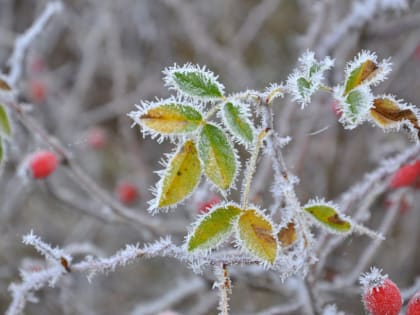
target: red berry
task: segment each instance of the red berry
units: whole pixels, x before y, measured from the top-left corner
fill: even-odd
[[[420,291],[418,291],[410,300],[407,307],[406,314],[407,315],[419,315],[420,313]]]
[[[88,130],[87,141],[90,147],[97,150],[101,149],[105,147],[107,143],[107,135],[105,130],[99,127],[94,127]]]
[[[392,188],[397,188],[410,186],[415,185],[420,175],[420,159],[409,164],[407,164],[401,167],[393,176],[390,182],[389,187]]]
[[[29,96],[32,102],[39,104],[39,103],[43,103],[45,102],[47,93],[46,92],[46,86],[44,82],[37,80],[32,80],[29,85]]]
[[[370,273],[363,274],[360,279],[364,291],[363,298],[364,305],[367,311],[374,315],[398,315],[402,306],[402,299],[400,291],[394,282],[388,279],[387,275],[383,276],[377,268],[372,268]]]
[[[139,195],[138,191],[136,186],[129,182],[124,181],[119,183],[116,189],[116,193],[117,197],[121,203],[128,205],[133,203],[138,199]]]
[[[48,151],[39,151],[32,154],[29,158],[28,163],[28,167],[32,177],[35,179],[40,179],[45,178],[52,174],[56,170],[58,163],[58,159],[55,153]]]
[[[210,200],[202,202],[199,203],[197,207],[199,213],[203,214],[208,212],[209,210],[212,206],[221,202],[221,199],[217,196],[213,196]]]

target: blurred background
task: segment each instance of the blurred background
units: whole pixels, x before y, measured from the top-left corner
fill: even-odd
[[[328,55],[336,59],[335,68],[328,73],[327,84],[333,87],[343,81],[345,64],[363,49],[375,51],[381,59],[391,57],[394,69],[389,78],[374,90],[375,94],[391,93],[415,105],[420,105],[420,1],[396,0],[343,1],[227,0],[67,0],[61,12],[53,15],[44,29],[31,44],[24,59],[23,72],[17,85],[20,101],[26,112],[51,138],[32,132],[12,112],[13,138],[7,144],[7,159],[0,182],[0,311],[6,310],[11,298],[7,288],[11,282],[20,282],[19,269],[38,270],[46,265],[35,251],[21,243],[21,237],[31,230],[54,245],[84,244],[86,251],[80,251],[80,258],[86,255],[109,256],[126,244],[150,242],[169,233],[177,243],[181,244],[190,224],[207,203],[221,198],[203,180],[197,193],[173,212],[152,217],[146,211],[152,195],[149,189],[159,178],[152,172],[160,169],[159,160],[174,147],[143,137],[126,114],[142,101],[168,97],[169,93],[163,86],[161,71],[166,67],[189,62],[207,66],[217,74],[229,93],[251,89],[262,90],[272,82],[284,82],[295,66],[300,55],[308,49],[315,51],[318,58]],[[345,130],[339,123],[333,100],[329,94],[319,91],[310,106],[303,111],[288,98],[275,101],[275,123],[280,136],[292,136],[292,142],[284,149],[290,171],[301,178],[296,190],[302,203],[316,196],[334,200],[385,159],[401,152],[414,144],[406,132],[388,133],[368,124],[351,131]],[[45,288],[36,295],[41,299],[38,304],[28,304],[26,314],[157,314],[169,308],[182,314],[216,314],[217,292],[211,290],[212,277],[197,277],[185,266],[173,259],[140,260],[107,276],[96,276],[90,284],[82,274],[62,279],[57,288]],[[420,239],[420,197],[415,187],[407,187],[403,191],[404,208],[400,211],[370,264],[380,266],[402,288],[412,286],[420,273],[418,243]],[[291,302],[291,283],[279,284],[274,274],[238,270],[233,272],[232,314],[255,314],[273,305]],[[13,50],[16,38],[28,29],[50,2],[42,0],[0,0],[0,68],[5,74],[9,71],[7,62]],[[86,188],[75,171],[64,162],[47,180],[33,180],[21,169],[27,156],[38,149],[50,149],[51,141],[59,143],[86,177],[91,178],[96,186]],[[356,236],[349,238],[330,254],[316,281],[332,282],[335,276],[349,274],[371,240]],[[335,292],[317,292],[320,304],[334,303],[347,314],[363,314],[356,282]],[[97,187],[108,193],[108,197],[134,212],[162,223],[164,233],[157,235],[140,224],[118,219],[110,210],[113,206],[94,192]],[[267,209],[270,205],[271,171],[266,158],[260,158],[261,168],[257,170],[258,185],[253,187],[254,201]],[[376,229],[388,208],[391,191],[385,187],[369,203],[370,220],[366,224]],[[166,304],[158,302],[170,293],[183,292]],[[237,200],[239,192],[233,191],[231,199]],[[285,314],[302,314],[299,309]],[[244,162],[248,153],[240,151]]]

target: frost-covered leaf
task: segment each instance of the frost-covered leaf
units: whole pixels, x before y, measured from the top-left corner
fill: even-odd
[[[345,72],[345,88],[343,92],[345,96],[352,90],[356,88],[361,85],[375,85],[385,80],[387,76],[391,70],[391,65],[389,60],[383,60],[378,63],[376,54],[368,51],[363,51],[358,54],[353,61],[348,63]]]
[[[361,84],[362,84],[371,77],[375,75],[375,73],[378,69],[378,67],[376,63],[371,60],[366,60],[358,67],[352,71],[349,75],[346,80],[344,94],[346,94]]]
[[[277,234],[278,239],[282,247],[287,247],[293,244],[294,244],[297,239],[297,235],[295,223],[290,221],[287,225],[280,229],[280,230]]]
[[[187,243],[188,251],[203,250],[209,250],[218,246],[231,234],[233,227],[233,220],[240,214],[241,210],[237,205],[231,204],[221,206],[216,205],[206,214],[199,220],[191,234],[189,235]]]
[[[169,99],[167,100],[150,103],[143,102],[138,111],[133,111],[128,115],[145,130],[142,131],[152,134],[152,136],[161,135],[176,135],[190,133],[196,130],[202,122],[202,114],[196,109],[189,105],[181,104],[174,99]]]
[[[345,234],[351,232],[352,226],[351,222],[341,214],[339,212],[338,207],[332,204],[321,201],[312,201],[303,207],[304,211],[317,223],[321,226],[333,232]]]
[[[217,81],[218,77],[214,75],[215,74],[204,67],[201,68],[196,65],[187,64],[182,67],[174,66],[164,70],[164,77],[165,85],[181,94],[182,96],[196,98],[209,101],[223,98],[224,86]]]
[[[242,143],[246,145],[249,145],[253,143],[254,135],[254,130],[252,124],[246,116],[242,111],[239,105],[235,105],[230,102],[228,102],[223,105],[222,112],[223,121],[231,133]]]
[[[151,206],[152,211],[158,208],[163,208],[172,206],[182,201],[191,194],[199,182],[201,175],[201,167],[196,147],[193,141],[189,140],[179,148],[169,161],[165,170],[163,171],[162,176],[157,188],[155,200],[152,201]]]
[[[237,239],[242,247],[259,259],[268,264],[274,264],[277,255],[278,243],[273,231],[273,225],[270,220],[263,215],[260,211],[253,209],[242,211],[238,220],[237,227]]]
[[[11,126],[7,111],[6,110],[4,106],[0,104],[0,131],[1,135],[8,137],[11,135]]]
[[[342,87],[336,88],[334,92],[334,97],[338,100],[337,107],[338,111],[342,113],[339,121],[343,124],[345,128],[352,129],[356,127],[365,121],[369,116],[369,112],[373,105],[373,96],[371,92],[369,87],[364,85],[359,85],[358,87],[350,91],[347,95],[343,96],[342,93]]]
[[[413,106],[402,102],[396,99],[392,96],[383,96],[385,97],[376,98],[373,102],[374,106],[371,108],[370,113],[372,119],[376,124],[385,129],[399,129],[403,125],[407,125],[410,129],[417,131],[417,136],[420,140],[419,133],[420,129],[419,124],[419,114],[417,109]]]
[[[330,69],[335,61],[327,57],[320,61],[317,61],[313,52],[307,51],[299,59],[299,68],[294,71],[288,78],[286,83],[286,87],[292,95],[294,100],[301,104],[302,108],[311,102],[311,97],[320,87],[324,78],[324,72]]]
[[[199,143],[198,147],[199,151],[199,155],[204,167],[205,174],[212,183],[222,190],[228,189],[232,184],[235,178],[237,167],[237,163],[235,153],[232,145],[223,131],[215,125],[209,124],[205,124],[202,129],[199,138]]]

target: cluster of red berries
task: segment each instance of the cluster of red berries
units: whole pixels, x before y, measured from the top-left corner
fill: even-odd
[[[373,315],[399,315],[403,302],[400,291],[396,284],[389,279],[387,275],[382,275],[380,270],[374,267],[372,267],[370,272],[364,274],[359,278],[363,289],[363,301],[366,311]],[[420,290],[411,299],[408,304],[405,315],[420,315]]]

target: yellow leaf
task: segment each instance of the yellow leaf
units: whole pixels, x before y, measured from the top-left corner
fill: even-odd
[[[201,167],[196,147],[193,141],[189,140],[182,146],[180,148],[171,159],[168,164],[168,166],[161,181],[161,187],[158,191],[157,202],[157,207],[162,208],[174,205],[182,201],[194,190],[198,183],[201,176]]]
[[[174,103],[164,103],[150,108],[138,117],[138,121],[141,125],[161,134],[175,134],[192,132],[198,128],[202,121],[202,115],[197,110],[190,106]]]
[[[273,225],[264,215],[257,210],[253,209],[249,209],[242,212],[239,218],[238,223],[237,237],[245,249],[258,258],[267,263],[272,264],[274,263],[277,255],[278,243],[273,232]]]

